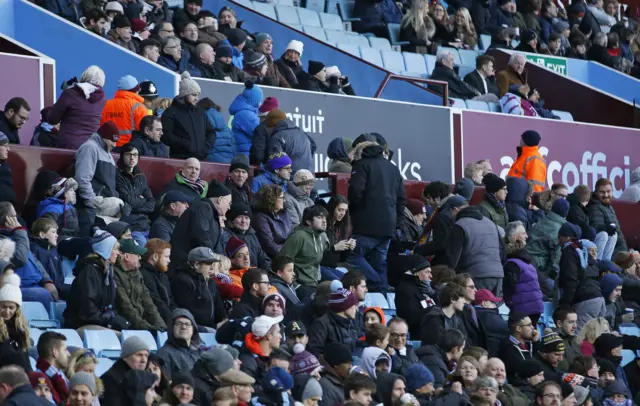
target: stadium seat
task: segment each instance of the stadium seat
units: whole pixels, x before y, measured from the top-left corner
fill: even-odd
[[[414,350],[420,347],[421,345],[421,341],[417,340],[413,340],[415,341],[408,341],[407,343],[412,346]]]
[[[265,3],[257,2],[253,2],[253,7],[255,11],[261,14],[274,20],[278,20],[275,10],[273,5]],[[297,12],[296,15],[297,17]]]
[[[305,8],[318,12],[324,12],[325,10],[325,0],[305,0]]]
[[[275,8],[275,12],[277,16],[278,21],[284,24],[300,24],[300,21],[296,7],[278,6],[278,4]]]
[[[251,1],[249,0],[235,0],[235,2],[248,8],[253,9],[253,5]],[[278,2],[280,5],[283,1],[287,1],[285,0],[283,0]],[[290,1],[292,2],[292,0],[287,0]]]
[[[283,6],[296,7],[296,5],[293,0],[277,0],[274,2],[278,5]]]
[[[361,47],[369,47],[369,42],[367,38],[363,36],[357,35],[351,35],[347,34],[348,43],[357,45]]]
[[[391,45],[387,39],[385,38],[372,37],[368,37],[369,41],[371,47],[376,48],[382,51],[390,51],[392,50]]]
[[[349,43],[348,38],[344,31],[333,30],[329,30],[325,29],[325,33],[327,38],[327,41],[331,43]]]
[[[360,47],[361,58],[370,63],[382,67],[383,65],[381,56],[379,50],[374,48],[368,47]]]
[[[458,69],[458,76],[463,79],[467,74],[474,71],[475,69],[474,67],[468,66],[459,66]]]
[[[94,372],[96,376],[100,377],[110,369],[114,363],[114,361],[110,359],[106,358],[99,358],[97,359],[98,363],[97,364]]]
[[[30,327],[29,330],[29,334],[34,346],[37,346],[38,341],[43,332],[43,331],[38,328],[32,327]]]
[[[439,46],[437,49],[436,55],[442,51],[448,51],[452,53],[454,57],[454,65],[456,66],[460,66],[462,65],[460,55],[458,52],[458,49],[451,47],[447,47]]]
[[[84,338],[85,348],[91,349],[99,357],[104,357],[114,359],[119,358],[121,351],[121,344],[118,338],[114,332],[109,330],[84,330]]]
[[[122,342],[128,338],[132,336],[136,336],[142,339],[149,347],[152,352],[156,352],[158,348],[157,343],[153,336],[149,331],[145,330],[122,330]]]
[[[559,116],[562,121],[574,121],[572,114],[569,112],[556,110],[552,110],[552,113],[558,116]]]
[[[622,359],[621,366],[623,367],[630,363],[631,362],[636,358],[636,356],[633,350],[627,350],[623,349],[622,352]]]
[[[453,107],[461,109],[466,109],[466,105],[464,100],[455,98],[449,97],[449,99],[452,103],[451,107]]]
[[[387,23],[387,29],[392,47],[400,53],[402,45],[408,45],[410,42],[400,40],[400,24],[394,23]]]
[[[327,42],[327,38],[324,29],[316,27],[311,27],[303,25],[302,27],[302,31],[311,36],[321,41],[326,42]]]
[[[640,328],[636,325],[632,323],[624,323],[626,324],[621,324],[619,327],[619,332],[624,335],[634,336],[636,337],[640,337]]]
[[[436,64],[436,57],[435,55],[425,54],[424,57],[426,64],[428,72],[428,74],[431,74]]]
[[[64,335],[66,339],[67,346],[79,348],[85,348],[82,340],[78,333],[73,329],[52,329],[48,331],[52,331],[57,332]]]
[[[36,371],[37,367],[36,366],[36,359],[33,357],[29,357],[31,367],[33,371]]]
[[[463,49],[459,49],[458,52],[460,56],[461,62],[461,66],[467,66],[471,67],[475,69],[476,63],[476,58],[478,57],[478,53],[476,51],[472,50]]]
[[[300,31],[302,31],[302,25],[300,24],[289,24],[288,26],[293,29]]]
[[[296,8],[300,22],[305,24],[305,26],[322,27],[320,19],[317,12],[315,11],[303,8]]]
[[[467,100],[465,102],[468,109],[479,111],[483,111],[487,112],[490,111],[487,103],[483,101]]]
[[[390,309],[386,299],[382,293],[374,292],[370,293],[366,293],[364,303],[366,307],[370,307],[375,306],[380,307],[383,309]]]
[[[387,299],[389,306],[390,309],[396,309],[395,300],[395,296],[397,295],[393,292],[389,292],[388,294],[387,292]]]
[[[344,28],[345,30],[350,31],[351,29],[351,23],[355,21],[360,21],[360,18],[354,16],[355,0],[339,0],[337,7],[338,7],[338,12],[343,22]]]
[[[481,34],[480,37],[480,43],[481,47],[483,50],[487,50],[491,44],[491,36],[486,34]]]
[[[383,309],[383,311],[385,318],[385,324],[389,324],[388,323],[391,319],[396,317],[396,310],[394,309]]]
[[[540,318],[542,322],[547,326],[545,327],[554,327],[555,329],[555,323],[553,319],[553,312],[554,310],[552,302],[544,302],[544,309],[543,313]]]
[[[339,30],[344,30],[344,26],[342,20],[339,15],[324,13],[318,13],[319,19],[322,27],[326,29]]]
[[[401,72],[407,70],[405,66],[403,58],[401,53],[393,51],[382,51],[381,54],[382,59],[385,69],[395,73]]]
[[[215,333],[199,333],[199,335],[203,343],[206,347],[212,347],[217,344],[216,335]]]
[[[63,313],[66,308],[67,305],[65,301],[59,301],[55,302],[51,302],[50,311],[50,318],[54,320],[56,320],[62,325],[64,324]]]
[[[168,338],[168,334],[165,330],[165,332],[158,332],[157,335],[157,347],[160,348],[162,347],[167,340]]]
[[[53,328],[60,328],[59,321],[50,319],[48,311],[45,308],[40,302],[23,302],[22,309],[30,327],[35,327],[44,329]]]
[[[342,50],[358,57],[360,57],[360,50],[358,46],[359,45],[350,44],[341,43],[337,44],[337,47]]]
[[[413,53],[404,52],[402,53],[404,61],[406,67],[406,71],[416,73],[427,75],[428,73],[427,67],[424,59],[422,55]]]
[[[491,102],[489,104],[488,102],[489,110],[489,111],[494,112],[501,112],[500,104]]]

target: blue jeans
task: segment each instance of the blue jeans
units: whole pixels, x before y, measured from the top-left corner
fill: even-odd
[[[23,296],[23,301],[38,302],[42,303],[45,308],[48,312],[50,308],[50,304],[52,300],[51,293],[46,289],[42,287],[36,286],[37,287],[20,288]]]
[[[389,288],[387,274],[387,255],[390,242],[390,238],[378,238],[354,234],[352,238],[356,240],[356,245],[355,249],[351,251],[347,261],[350,266],[361,271],[367,279],[367,284],[369,291],[376,292],[380,292],[386,294]]]
[[[594,241],[598,249],[597,260],[610,260],[614,252],[617,241],[617,234],[614,234],[610,237],[607,232],[603,231],[597,233],[596,237]]]
[[[345,273],[338,269],[324,266],[321,266],[321,281],[329,281],[338,280],[342,279],[342,278],[344,274]]]

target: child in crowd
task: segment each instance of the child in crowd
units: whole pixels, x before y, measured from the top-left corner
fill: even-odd
[[[58,252],[57,246],[58,242],[58,226],[55,221],[46,217],[42,217],[35,221],[32,227],[32,234],[30,237],[30,248],[32,253],[44,268],[49,275],[62,299],[66,299],[70,291],[70,285],[65,285],[65,277],[62,264],[62,259]]]
[[[376,378],[376,373],[381,371],[386,372],[391,372],[392,363],[390,355],[394,353],[392,349],[388,349],[389,347],[390,332],[389,328],[381,324],[373,324],[368,327],[365,336],[365,341],[367,345],[362,354],[361,365],[366,372],[373,378]]]
[[[369,307],[365,309],[363,313],[364,323],[365,329],[370,326],[376,324],[386,325],[384,312],[381,307],[372,306],[374,307]]]
[[[59,230],[59,237],[61,238],[77,236],[79,232],[79,228],[78,215],[75,207],[76,201],[76,190],[79,188],[77,182],[72,178],[57,178],[49,187],[45,195],[45,199],[38,205],[37,214],[38,218],[45,216],[50,218],[57,223]]]

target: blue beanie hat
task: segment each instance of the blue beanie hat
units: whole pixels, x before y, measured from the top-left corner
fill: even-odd
[[[564,218],[566,218],[570,207],[570,203],[565,199],[558,199],[553,203],[551,211]]]
[[[537,132],[533,130],[527,130],[521,135],[522,140],[526,146],[538,146],[540,142],[541,138],[541,137],[538,132]]]
[[[569,237],[575,239],[580,239],[581,237],[581,232],[580,227],[569,222],[565,222],[560,228],[559,231],[558,236],[567,237]]]
[[[599,270],[601,273],[606,272],[612,272],[618,274],[622,272],[621,268],[616,264],[613,262],[609,260],[599,260],[597,261]]]
[[[600,282],[601,290],[603,295],[606,299],[613,291],[617,286],[622,286],[623,282],[621,278],[615,274],[610,273],[603,276]]]
[[[249,104],[257,109],[261,105],[263,98],[263,92],[261,88],[257,85],[256,85],[251,81],[247,81],[245,84],[245,88],[242,95]]]
[[[106,260],[108,260],[111,256],[114,246],[117,242],[116,238],[107,232],[99,230],[95,233],[94,237],[94,241],[92,244],[92,248],[94,252]]]
[[[406,384],[408,392],[414,392],[418,389],[430,383],[434,383],[434,376],[430,370],[422,363],[417,363],[408,367],[405,373]]]
[[[465,200],[470,201],[472,197],[474,190],[475,186],[472,179],[467,178],[460,178],[456,183],[454,187],[454,193],[461,196],[465,198]]]
[[[272,155],[270,155],[267,164],[268,167],[273,171],[277,170],[289,165],[292,165],[292,162],[290,158],[285,152],[279,152]]]
[[[222,40],[224,41],[219,41],[215,48],[216,59],[223,57],[229,57],[229,58],[233,57],[233,50],[231,44],[227,41],[229,40]]]
[[[287,371],[280,367],[273,367],[265,374],[262,387],[267,391],[278,392],[287,391],[293,388],[294,384],[294,379]]]

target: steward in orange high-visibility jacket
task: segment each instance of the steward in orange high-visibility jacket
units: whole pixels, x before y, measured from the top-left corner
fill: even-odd
[[[545,160],[539,152],[539,144],[542,137],[535,131],[529,130],[522,133],[520,145],[521,152],[516,160],[511,167],[507,177],[525,178],[528,181],[532,181],[534,186],[534,192],[541,192],[546,188],[547,168]]]
[[[149,110],[145,106],[143,97],[138,95],[140,88],[137,79],[130,75],[126,75],[118,80],[117,89],[113,98],[107,101],[102,112],[101,125],[108,121],[113,121],[119,129],[119,140],[115,147],[120,147],[129,142],[133,132],[138,130],[143,117],[149,115]]]

